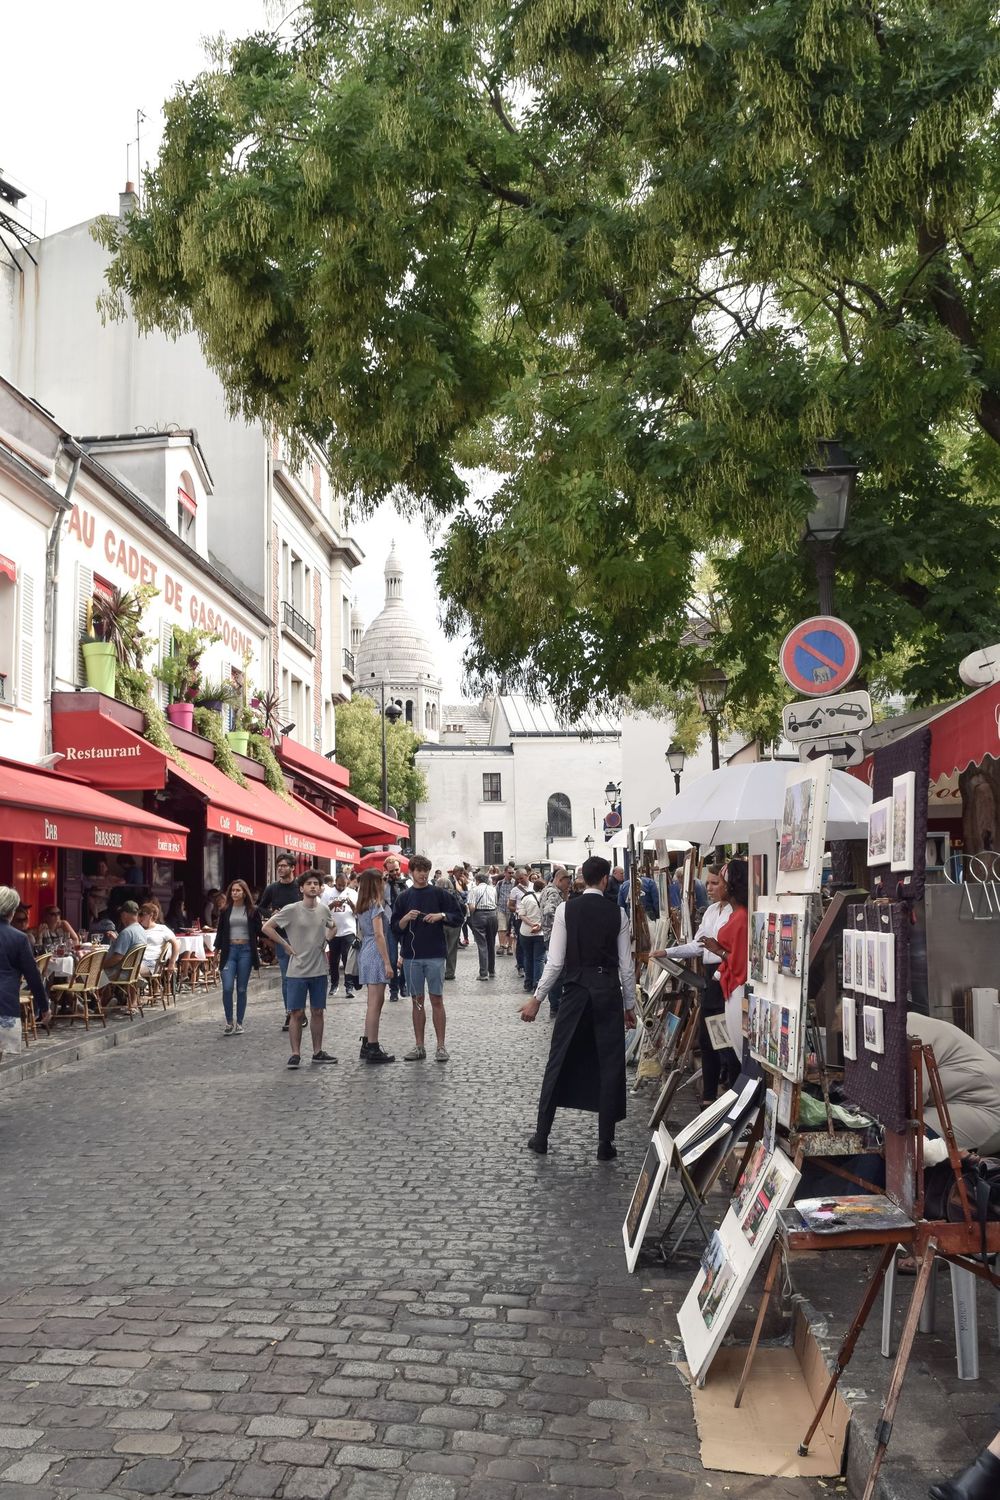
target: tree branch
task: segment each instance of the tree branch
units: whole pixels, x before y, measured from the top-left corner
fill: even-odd
[[[973,357],[976,370],[982,370],[982,346],[946,259],[941,262],[929,279],[929,301],[937,319]],[[980,393],[975,415],[978,425],[993,441],[1000,445],[1000,395],[994,390],[983,387]],[[929,260],[942,255],[947,242],[939,232],[934,232],[924,221],[917,225],[918,250]]]

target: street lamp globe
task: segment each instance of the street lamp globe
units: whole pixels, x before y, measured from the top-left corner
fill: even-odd
[[[390,703],[385,707],[384,714],[390,724],[395,724],[402,717],[403,711],[398,704]]]
[[[612,781],[609,781],[604,790],[605,799],[609,805],[614,806],[618,799],[619,791],[618,785]]]
[[[846,528],[848,513],[858,469],[840,444],[830,440],[821,440],[819,444],[821,461],[820,466],[803,470],[803,475],[812,490],[814,502],[805,519],[802,537],[807,541],[819,543],[830,543],[836,540]]]
[[[672,741],[667,750],[665,756],[669,769],[676,777],[683,773],[686,757],[683,747],[676,741]]]
[[[594,846],[594,839],[592,835],[588,835],[583,841],[587,851],[587,856],[589,857]]]
[[[709,668],[700,677],[697,684],[697,695],[702,712],[709,718],[718,718],[724,709],[728,693],[729,680],[725,672],[717,668]]]

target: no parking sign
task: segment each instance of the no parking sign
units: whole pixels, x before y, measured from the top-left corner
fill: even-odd
[[[786,637],[781,648],[779,661],[783,676],[792,688],[806,696],[817,697],[837,692],[853,678],[860,661],[860,646],[856,634],[845,622],[835,617],[817,616],[801,622]]]

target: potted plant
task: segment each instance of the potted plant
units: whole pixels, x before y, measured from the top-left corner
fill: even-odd
[[[88,685],[110,696],[115,696],[117,668],[141,670],[149,641],[142,631],[142,621],[147,604],[156,591],[152,586],[143,586],[124,592],[116,586],[105,592],[95,593],[87,608],[86,631],[80,642]]]
[[[104,639],[94,616],[94,600],[87,604],[85,633],[80,637],[80,648],[88,687],[111,698],[115,696],[117,660],[114,643]]]
[[[195,699],[196,706],[205,708],[221,716],[225,707],[236,707],[241,702],[239,688],[231,679],[212,680],[201,685]]]
[[[234,729],[230,731],[227,737],[232,748],[236,753],[246,756],[249,752],[250,735],[262,733],[263,726],[258,713],[250,704],[244,704],[238,712]]]
[[[194,722],[194,707],[202,685],[200,661],[205,648],[219,639],[218,635],[199,629],[184,629],[174,625],[171,654],[153,669],[154,674],[168,689],[171,699],[166,711],[169,721],[176,726],[191,732]]]

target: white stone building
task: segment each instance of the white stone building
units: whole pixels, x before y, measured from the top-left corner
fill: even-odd
[[[271,618],[270,656],[261,669],[282,698],[293,738],[311,750],[326,752],[335,748],[334,705],[350,696],[355,678],[350,635],[351,574],[364,555],[347,533],[341,499],[332,491],[318,452],[300,466],[259,423],[248,424],[230,414],[220,380],[207,365],[194,334],[172,340],[161,334],[140,335],[132,319],[104,325],[97,307],[108,256],[92,237],[90,221],[38,240],[6,237],[0,258],[0,374],[55,413],[73,434],[88,435],[88,447],[145,492],[169,525],[244,589]],[[212,504],[205,510],[179,509],[181,488],[146,477],[159,445],[170,451],[169,438],[195,434],[211,458]],[[132,210],[135,198],[127,192],[119,200],[122,215]]]
[[[383,609],[363,632],[356,611],[351,622],[352,640],[359,631],[360,637],[356,646],[356,690],[372,697],[381,708],[383,687],[386,704],[395,704],[401,711],[403,721],[429,742],[436,743],[441,736],[441,713],[442,680],[425,632],[406,606],[404,600],[404,571],[394,543],[385,564],[385,601]]]

